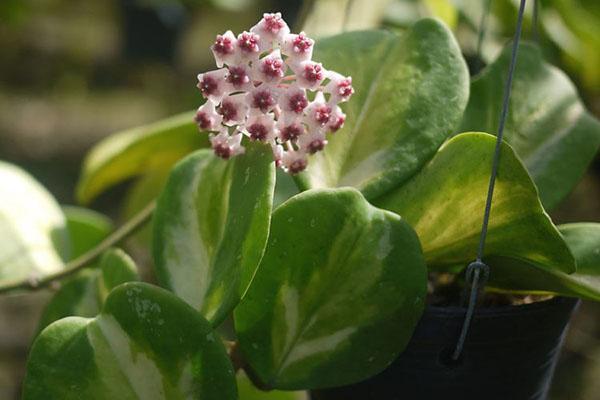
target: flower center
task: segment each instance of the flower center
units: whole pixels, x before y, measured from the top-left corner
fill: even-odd
[[[293,124],[283,128],[280,132],[280,136],[282,140],[286,141],[290,140],[293,141],[297,139],[303,132],[302,126],[298,124]]]
[[[266,15],[264,16],[265,26],[266,30],[272,33],[273,34],[277,34],[285,25],[284,21],[279,17],[277,15],[271,14],[270,15]]]
[[[354,90],[351,84],[350,80],[346,79],[344,80],[338,84],[338,91],[339,95],[343,98],[347,98],[351,96],[354,92]]]
[[[223,116],[223,120],[226,122],[233,120],[235,120],[237,116],[237,107],[233,103],[226,101],[224,101],[219,108],[219,113]]]
[[[268,131],[267,127],[262,124],[258,123],[253,123],[255,124],[250,125],[247,129],[251,139],[254,140],[264,141],[267,137]]]
[[[238,46],[245,52],[251,53],[259,51],[258,43],[259,39],[258,35],[253,34],[251,33],[245,32],[240,35],[238,42]]]
[[[330,128],[331,132],[335,132],[337,131],[344,125],[345,121],[345,117],[344,116],[341,116],[337,117],[334,123],[330,125]]]
[[[231,39],[223,36],[222,35],[218,35],[215,42],[213,47],[214,51],[220,54],[225,55],[233,53],[234,49],[233,44]]]
[[[224,159],[227,159],[231,157],[232,153],[232,149],[227,144],[223,143],[218,143],[212,146],[213,150],[216,155]]]
[[[195,121],[201,129],[207,129],[212,126],[212,122],[211,120],[206,113],[202,112],[198,112],[195,117]]]
[[[273,58],[266,58],[262,64],[262,72],[266,75],[272,78],[284,77],[283,61],[281,59]]]
[[[307,107],[308,103],[308,101],[305,95],[301,93],[299,93],[292,95],[289,99],[289,106],[290,110],[296,113],[302,113],[303,110]]]
[[[316,139],[312,141],[311,141],[307,147],[307,151],[311,154],[315,154],[316,152],[321,151],[325,147],[326,141],[321,139]]]
[[[252,104],[254,108],[258,108],[262,111],[265,112],[276,103],[274,98],[269,91],[265,90],[261,90],[254,93],[253,98],[253,102]]]
[[[319,124],[324,125],[328,122],[331,116],[331,111],[332,111],[330,107],[326,105],[321,105],[315,109],[315,113],[314,115],[315,119]]]
[[[307,81],[311,83],[314,83],[319,82],[323,80],[323,74],[322,67],[318,64],[309,64],[305,66],[304,71],[304,76]]]
[[[306,168],[307,164],[306,160],[302,159],[297,159],[292,162],[288,167],[289,172],[293,174],[296,174],[302,171]]]
[[[305,34],[300,33],[293,41],[293,48],[294,52],[299,53],[304,53],[308,51],[312,46],[313,45],[313,41],[309,38],[304,35]]]
[[[198,86],[202,94],[206,97],[216,92],[218,85],[217,81],[213,78],[208,76],[204,76],[202,80],[199,84]]]
[[[250,79],[244,67],[229,67],[229,72],[227,76],[227,81],[235,87],[239,87],[249,82]]]

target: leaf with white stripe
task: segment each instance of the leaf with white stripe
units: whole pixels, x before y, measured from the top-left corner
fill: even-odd
[[[510,107],[503,137],[523,161],[538,188],[542,202],[547,209],[555,207],[577,184],[600,148],[600,122],[587,111],[577,92],[576,87],[562,71],[545,62],[541,51],[537,46],[525,43],[520,46],[510,101]],[[460,131],[478,131],[495,132],[498,125],[505,81],[509,68],[511,45],[506,48],[495,61],[486,68],[471,84],[471,94]]]
[[[249,143],[245,154],[228,161],[218,158],[209,150],[200,150],[187,157],[176,165],[159,199],[154,220],[154,239],[153,252],[157,275],[160,282],[202,313],[210,321],[216,325],[235,307],[247,289],[264,251],[268,235],[275,180],[275,169],[270,148],[260,143]]]
[[[459,124],[468,99],[469,87],[468,71],[458,45],[449,29],[438,20],[421,19],[400,35],[383,31],[365,31],[345,33],[320,40],[315,44],[315,57],[327,68],[352,76],[355,93],[349,102],[341,105],[347,114],[345,126],[330,138],[327,147],[310,159],[307,171],[297,176],[301,186],[308,188],[352,186],[359,189],[368,200],[379,196],[405,181],[425,164]]]
[[[486,133],[462,133],[445,143],[431,161],[416,175],[401,187],[385,196],[375,200],[375,205],[402,215],[414,228],[419,236],[428,266],[432,268],[452,268],[459,264],[465,265],[475,259],[482,223],[496,138]],[[542,268],[569,273],[575,271],[575,261],[565,242],[542,206],[535,186],[523,165],[509,145],[503,142],[491,209],[484,256],[502,256],[529,261]]]
[[[114,289],[107,299],[101,314],[94,318],[69,317],[58,321],[46,328],[36,340],[29,355],[23,393],[23,400],[46,400],[50,399],[71,400],[87,399],[100,400],[237,400],[234,372],[220,340],[212,331],[210,324],[191,307],[167,291],[144,283],[126,283]]]
[[[63,269],[65,260],[69,257],[70,247],[65,217],[59,206],[51,194],[32,177],[24,171],[16,166],[0,161],[0,286],[24,279],[39,279]]]
[[[289,390],[336,386],[360,381],[383,370],[405,347],[422,312],[426,291],[426,269],[418,238],[410,226],[397,215],[371,206],[357,190],[349,188],[311,190],[293,197],[274,211],[270,237],[264,257],[247,294],[235,311],[235,325],[241,349],[252,369],[265,384],[274,388]]]

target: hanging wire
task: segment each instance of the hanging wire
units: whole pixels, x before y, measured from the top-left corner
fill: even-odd
[[[477,254],[477,259],[467,267],[466,276],[467,283],[471,285],[468,307],[463,325],[454,351],[452,355],[452,360],[457,361],[462,353],[466,339],[473,317],[479,293],[487,281],[489,274],[489,267],[482,260],[484,253],[494,189],[498,171],[504,130],[509,108],[509,102],[516,63],[519,44],[521,36],[522,26],[526,0],[521,0],[518,15],[516,30],[514,36],[508,75],[504,90],[504,94],[501,114],[498,128],[496,144],[492,162],[492,166],[482,226]]]
[[[540,0],[533,0],[532,26],[532,35],[533,41],[534,41],[538,44],[540,43],[539,22],[539,16],[541,7]]]

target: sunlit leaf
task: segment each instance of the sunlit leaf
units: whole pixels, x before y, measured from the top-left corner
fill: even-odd
[[[257,143],[251,143],[244,154],[229,161],[225,161],[213,155],[210,150],[200,150],[187,157],[176,165],[159,200],[155,214],[153,251],[157,275],[160,282],[201,312],[210,321],[217,324],[233,309],[245,292],[254,274],[264,250],[268,234],[275,181],[275,170],[270,147]]]
[[[94,198],[108,188],[129,178],[143,174],[155,169],[168,169],[178,160],[189,153],[208,144],[207,135],[200,134],[193,118],[193,113],[184,113],[158,122],[150,125],[138,127],[109,136],[93,148],[86,158],[77,188],[77,199],[84,204],[90,203]]]
[[[475,259],[480,235],[496,138],[484,133],[465,133],[455,137],[445,144],[428,164],[414,177],[402,187],[375,202],[378,206],[396,212],[415,228],[421,242],[428,265],[432,267],[448,266],[467,263]],[[500,165],[493,200],[485,250],[485,256],[500,255],[530,261],[543,268],[566,272],[574,272],[575,262],[566,244],[541,205],[536,189],[523,165],[509,146],[504,144],[501,150]]]
[[[554,207],[568,194],[581,178],[600,147],[600,122],[587,112],[573,84],[565,74],[556,68],[544,62],[542,53],[536,46],[529,44],[522,44],[519,49],[518,58],[511,96],[509,113],[505,129],[504,138],[512,147],[524,163],[538,188],[542,202],[546,208]],[[462,124],[461,131],[477,131],[496,132],[500,115],[503,93],[503,88],[508,72],[510,57],[510,45],[503,52],[497,60],[491,64],[472,82],[470,99]]]
[[[405,346],[422,311],[426,289],[426,271],[418,239],[411,227],[395,214],[372,207],[357,190],[349,188],[306,191],[294,197],[279,207],[273,214],[271,232],[266,252],[246,297],[235,310],[235,326],[242,352],[253,370],[266,385],[281,389],[302,389],[341,385],[362,380],[384,369]]]
[[[65,260],[69,257],[70,251],[65,216],[51,194],[26,172],[13,165],[0,161],[0,286],[6,283],[26,279],[35,280],[63,269]]]
[[[493,287],[514,292],[533,293],[539,292],[546,293],[551,293],[600,301],[600,223],[574,223],[559,226],[560,231],[573,254],[577,264],[577,269],[575,273],[568,274],[561,271],[544,269],[521,261],[501,258],[490,260],[493,267],[490,284]]]
[[[345,127],[331,136],[325,150],[310,158],[308,170],[299,176],[299,183],[306,188],[348,186],[357,187],[369,199],[383,194],[416,173],[455,129],[460,120],[468,98],[468,72],[460,51],[450,31],[438,20],[422,19],[401,36],[382,31],[350,32],[318,41],[314,56],[327,68],[352,76],[356,94],[343,107],[347,114]]]
[[[23,400],[71,399],[168,400],[237,400],[234,372],[219,338],[214,335],[208,322],[184,302],[165,290],[142,283],[126,283],[114,289],[108,297],[100,315],[94,318],[69,317],[55,322],[45,329],[34,343],[29,356],[23,394]]]

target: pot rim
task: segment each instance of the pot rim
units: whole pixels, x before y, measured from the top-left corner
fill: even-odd
[[[506,305],[490,307],[476,307],[474,318],[487,317],[495,317],[505,315],[525,314],[537,312],[558,306],[568,306],[573,307],[581,300],[575,297],[555,296],[549,299],[527,304],[513,305]],[[439,317],[450,316],[454,317],[458,314],[464,314],[468,308],[459,306],[437,306],[427,305],[423,313],[424,314],[434,315]]]

